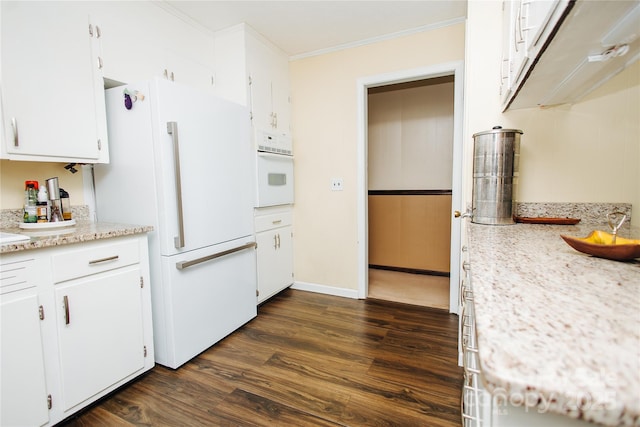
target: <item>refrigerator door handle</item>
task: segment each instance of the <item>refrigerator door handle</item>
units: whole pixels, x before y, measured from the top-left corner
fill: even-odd
[[[174,236],[174,245],[177,250],[185,246],[184,237],[184,226],[182,202],[181,177],[179,153],[179,144],[177,122],[167,122],[167,133],[171,135],[174,148],[174,159],[175,179],[176,199],[178,218],[178,236]]]
[[[250,242],[243,245],[227,250],[216,253],[203,257],[192,260],[186,261],[181,261],[176,263],[176,268],[180,270],[184,269],[188,267],[208,261],[227,255],[247,249],[256,247],[256,242]]]

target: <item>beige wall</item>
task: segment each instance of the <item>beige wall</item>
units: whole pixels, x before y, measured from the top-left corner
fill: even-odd
[[[473,151],[472,134],[479,131],[488,130],[495,125],[523,130],[521,149],[519,192],[516,196],[517,200],[525,202],[621,202],[632,203],[634,208],[633,223],[640,226],[640,64],[636,64],[611,80],[578,103],[541,109],[535,108],[510,111],[502,114],[499,99],[500,52],[498,48],[501,38],[501,2],[470,0],[468,4],[465,67],[465,128],[464,132],[465,152],[465,200],[471,201],[471,160]]]
[[[499,98],[499,82],[501,54],[501,1],[469,0],[467,26],[458,25],[356,48],[291,62],[293,133],[296,163],[295,246],[295,271],[296,281],[357,290],[357,151],[357,105],[356,82],[358,78],[452,61],[465,58],[463,191],[466,202],[471,203],[472,175],[473,133],[490,129],[495,125],[523,130],[518,200],[529,202],[631,202],[635,208],[634,225],[640,225],[640,146],[639,113],[640,93],[638,64],[619,75],[579,103],[543,109],[534,108],[502,113]],[[329,184],[332,177],[343,177],[344,192],[331,192]]]
[[[296,186],[294,212],[295,264],[295,281],[356,290],[357,286],[357,111],[357,80],[363,77],[461,60],[464,56],[464,24],[458,24],[447,27],[350,49],[293,61],[290,65],[292,104],[292,132],[294,143]],[[330,191],[331,178],[343,178],[344,191]]]
[[[525,131],[521,147],[520,200],[528,202],[624,202],[633,204],[635,225],[640,225],[640,62],[622,73],[575,105],[565,105],[547,109],[516,110],[505,114],[505,118]]]
[[[0,209],[19,209],[23,207],[24,201],[24,185],[26,180],[37,180],[40,184],[44,183],[46,179],[57,176],[59,180],[59,186],[69,193],[72,206],[84,205],[83,185],[82,170],[77,166],[78,172],[73,174],[63,168],[65,164],[61,163],[28,162],[18,161],[0,160]]]

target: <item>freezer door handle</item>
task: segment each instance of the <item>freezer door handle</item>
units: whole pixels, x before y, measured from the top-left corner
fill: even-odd
[[[179,144],[177,122],[167,122],[167,133],[171,135],[174,148],[174,161],[175,179],[176,199],[178,219],[178,236],[174,236],[174,245],[177,250],[185,246],[184,237],[184,226],[182,202],[181,179],[179,151]]]
[[[192,260],[185,261],[181,261],[176,263],[176,269],[182,270],[188,267],[208,261],[237,252],[251,248],[256,248],[256,242],[250,242],[243,245],[203,257]]]

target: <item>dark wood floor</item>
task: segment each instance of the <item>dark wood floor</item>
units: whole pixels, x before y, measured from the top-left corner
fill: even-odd
[[[157,366],[141,378],[69,420],[67,426],[317,426],[459,426],[462,371],[457,365],[457,316],[440,310],[373,300],[356,300],[292,290],[286,290],[260,307],[257,318],[177,370]]]

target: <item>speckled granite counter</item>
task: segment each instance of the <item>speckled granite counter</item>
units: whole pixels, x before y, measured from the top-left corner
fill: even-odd
[[[534,225],[487,226],[469,223],[468,227],[469,251],[480,362],[485,387],[495,395],[500,393],[512,402],[520,400],[538,409],[559,413],[609,426],[639,426],[640,420],[640,261],[619,262],[596,258],[575,251],[560,238],[560,234],[583,237],[595,229],[609,231],[608,225],[581,224],[574,226]],[[640,230],[626,227],[618,235],[636,239],[640,238]]]
[[[4,244],[0,246],[0,254],[63,245],[117,237],[136,234],[146,233],[152,231],[154,227],[148,226],[118,224],[101,222],[97,223],[86,220],[78,220],[75,226],[54,229],[38,230],[25,230],[18,227],[9,227],[0,229],[2,232],[25,235],[30,237],[30,240]]]

